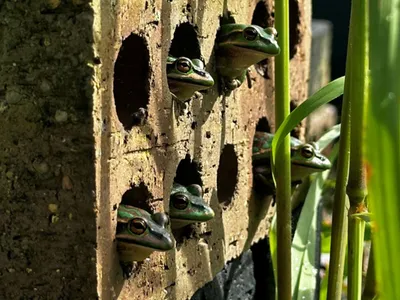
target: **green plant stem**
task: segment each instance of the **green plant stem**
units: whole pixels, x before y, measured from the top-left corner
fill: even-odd
[[[291,184],[290,161],[290,137],[286,136],[282,144],[277,150],[276,173],[277,219],[277,248],[279,249],[277,253],[277,298],[280,300],[291,299]],[[290,112],[290,83],[289,60],[289,0],[283,0],[275,2],[275,12],[276,28],[279,34],[279,41],[281,52],[275,59],[275,91],[276,95],[275,108],[275,115],[276,125],[278,128]]]
[[[351,300],[357,299],[361,299],[362,291],[362,276],[363,254],[363,247],[364,237],[365,221],[360,218],[352,218],[351,214],[357,211],[355,207],[350,207],[349,214],[349,229],[348,234],[349,238],[348,253],[348,299]]]
[[[381,299],[400,299],[400,261],[399,257],[400,241],[398,237],[400,225],[400,186],[399,182],[400,174],[400,86],[399,82],[400,74],[400,14],[399,10],[400,0],[388,0],[382,1],[370,0],[370,43],[369,47],[370,55],[370,82],[371,94],[367,109],[368,122],[367,123],[366,144],[369,145],[366,150],[366,161],[368,173],[367,179],[368,189],[368,205],[373,215],[374,225],[373,242],[378,293]]]
[[[327,297],[328,300],[340,300],[342,291],[344,265],[346,249],[347,233],[347,216],[348,202],[346,198],[346,187],[349,171],[350,145],[350,132],[351,126],[350,121],[351,107],[350,98],[352,86],[351,84],[352,70],[352,38],[353,32],[352,25],[354,12],[352,9],[350,21],[350,28],[346,66],[345,82],[341,120],[341,128],[339,152],[335,194],[334,199],[332,222],[332,235],[330,252],[329,275]]]
[[[349,246],[348,253],[349,257],[348,270],[348,300],[355,300],[361,299],[362,291],[362,269],[363,247],[365,221],[359,218],[351,218],[352,214],[363,212],[365,206],[364,201],[367,193],[366,188],[366,171],[363,160],[364,150],[364,145],[363,135],[365,124],[365,105],[368,99],[368,72],[369,68],[368,33],[368,2],[363,0],[352,0],[351,43],[352,76],[349,78],[351,87],[351,131],[350,162],[349,179],[347,187],[347,192],[350,204],[349,217]]]
[[[376,276],[375,272],[374,253],[374,246],[372,242],[371,245],[369,256],[369,260],[366,278],[365,282],[365,286],[362,297],[363,300],[370,300],[374,299],[377,294],[376,287]]]

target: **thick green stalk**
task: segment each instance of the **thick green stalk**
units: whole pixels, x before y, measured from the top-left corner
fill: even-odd
[[[363,134],[365,131],[365,108],[368,98],[368,77],[369,63],[368,38],[369,34],[368,27],[368,2],[361,0],[352,0],[352,34],[351,38],[352,48],[350,55],[352,62],[352,77],[350,78],[351,90],[351,138],[349,179],[347,187],[347,193],[350,201],[349,220],[348,279],[348,300],[355,300],[361,299],[362,291],[362,264],[365,221],[359,218],[352,218],[351,214],[363,212],[365,206],[364,201],[367,193],[366,188],[366,171],[363,160],[364,150],[364,145]]]
[[[377,294],[376,285],[375,267],[374,258],[374,246],[372,242],[371,245],[369,256],[369,260],[366,278],[365,282],[365,286],[362,297],[363,300],[370,300],[374,299]]]
[[[353,46],[352,42],[354,17],[353,16],[354,12],[352,8],[351,14],[347,56],[346,65],[345,83],[341,119],[341,129],[340,140],[337,175],[336,180],[336,188],[334,197],[334,201],[332,221],[332,235],[330,252],[329,273],[327,297],[328,300],[340,300],[342,291],[343,277],[347,236],[347,218],[348,202],[346,198],[346,188],[349,172],[350,146],[350,132],[351,126],[350,122],[351,106],[350,99],[354,85],[352,85],[353,68],[352,63],[352,54]]]
[[[278,149],[275,170],[277,205],[277,298],[280,300],[291,299],[291,200],[290,146],[290,137],[286,136]],[[275,59],[275,114],[276,126],[278,127],[290,113],[290,90],[289,55],[289,0],[282,0],[275,3],[275,12],[276,28],[279,34],[279,41],[281,52]]]
[[[349,228],[348,235],[349,239],[348,258],[348,300],[354,300],[361,299],[362,291],[362,282],[363,250],[364,237],[365,221],[360,218],[351,218],[351,214],[356,212],[355,207],[350,207],[349,214]]]
[[[381,299],[400,299],[400,261],[399,257],[400,241],[398,237],[400,225],[400,181],[400,86],[399,82],[400,74],[400,0],[387,0],[383,1],[369,0],[370,14],[370,84],[371,92],[367,110],[368,119],[366,137],[367,148],[366,153],[368,196],[368,204],[373,216],[374,223],[373,240],[377,286]]]

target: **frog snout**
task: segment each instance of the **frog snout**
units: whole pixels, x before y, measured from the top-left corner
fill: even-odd
[[[204,209],[204,216],[207,217],[207,221],[208,220],[212,219],[215,215],[215,214],[212,208],[208,206],[207,205]]]

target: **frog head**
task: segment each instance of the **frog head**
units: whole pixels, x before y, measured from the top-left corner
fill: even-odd
[[[214,217],[214,212],[211,207],[206,204],[203,199],[203,193],[202,189],[200,185],[194,184],[186,186],[176,183],[174,183],[171,193],[170,198],[170,203],[169,214],[171,221],[171,227],[174,229],[183,227],[192,223],[201,222],[206,222]]]
[[[291,157],[291,180],[292,184],[297,184],[305,177],[316,172],[321,172],[332,167],[329,159],[322,155],[319,149],[315,143],[304,143],[294,137],[290,137]],[[274,184],[272,178],[271,165],[271,161],[270,159],[272,142],[274,135],[270,133],[262,132],[256,132],[254,138],[252,152],[253,170],[256,186],[258,181],[268,192],[272,192],[274,189]]]
[[[321,153],[316,143],[307,143],[303,144],[299,144],[291,148],[291,165],[292,181],[298,181],[307,176],[315,172],[321,172],[325,170],[330,169],[332,165],[328,158],[321,154]]]
[[[236,24],[227,24],[221,26],[218,36],[218,52],[217,50],[218,61],[217,66],[222,76],[236,76],[239,74],[232,74],[233,71],[245,70],[252,65],[259,62],[265,58],[278,55],[280,52],[280,48],[276,40],[277,33],[275,29],[271,27],[264,29],[261,27],[256,25]]]
[[[116,236],[117,242],[117,249],[119,253],[120,261],[142,261],[155,251],[167,251],[173,249],[175,242],[171,234],[166,228],[169,222],[168,216],[164,213],[157,213],[151,214],[144,210],[139,208],[127,205],[121,204],[118,209],[117,230]]]
[[[211,75],[205,71],[203,61],[199,59],[191,59],[184,57],[175,58],[171,56],[168,56],[167,65],[167,75],[170,92],[179,100],[184,101],[190,99],[195,92],[211,88],[214,84],[214,81]]]

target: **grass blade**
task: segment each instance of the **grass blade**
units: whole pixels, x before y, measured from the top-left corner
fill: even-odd
[[[319,149],[323,149],[325,148],[337,138],[341,135],[340,134],[341,124],[338,124],[334,126],[321,137],[316,143],[318,145]]]

